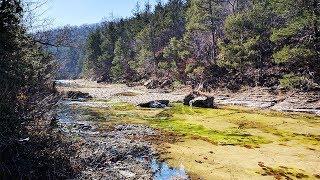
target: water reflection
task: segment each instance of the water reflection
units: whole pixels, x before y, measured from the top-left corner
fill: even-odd
[[[174,180],[181,179],[188,179],[188,176],[184,168],[183,167],[177,168],[170,167],[166,162],[160,162],[155,159],[153,159],[151,163],[152,173],[153,171],[154,176],[154,180],[169,180],[176,179]]]
[[[90,115],[86,115],[85,112],[78,107],[76,106],[72,107],[72,105],[68,104],[71,102],[69,101],[62,101],[58,106],[57,111],[56,109],[57,124],[60,130],[65,133],[71,135],[71,134],[84,135],[96,135],[100,133],[96,130],[96,125],[92,122],[87,120],[92,116]]]
[[[150,166],[153,174],[153,179],[156,180],[184,180],[189,179],[188,175],[183,166],[182,166],[179,168],[175,168],[170,166],[165,162],[163,162],[159,161],[155,158],[150,159],[150,157],[147,157],[143,158],[138,158],[139,161],[150,162]]]

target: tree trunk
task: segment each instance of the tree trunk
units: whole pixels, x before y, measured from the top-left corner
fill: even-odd
[[[318,22],[319,24],[318,20],[319,22],[318,18],[320,17],[320,13],[318,7],[319,9],[318,4],[318,0],[313,0],[313,11],[315,19],[313,20],[313,24],[314,28],[313,26],[314,31],[315,39],[316,50],[319,50],[319,46],[318,48],[320,36],[320,32],[318,28],[319,25]]]
[[[213,1],[209,1],[209,8],[210,18],[211,28],[210,26],[212,39],[211,55],[211,59],[214,60],[215,60],[216,54],[216,43],[215,32],[216,32],[214,20],[213,4]]]

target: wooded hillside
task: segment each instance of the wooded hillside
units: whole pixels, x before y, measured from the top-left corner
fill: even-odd
[[[319,2],[314,0],[197,0],[169,0],[166,4],[159,2],[154,8],[149,4],[145,4],[143,8],[138,4],[134,11],[134,17],[105,22],[102,27],[91,33],[87,41],[83,72],[84,76],[102,81],[123,82],[132,82],[151,79],[156,79],[160,81],[169,80],[172,85],[189,84],[196,86],[203,84],[205,88],[227,87],[233,89],[238,89],[242,86],[260,86],[290,88],[309,90],[319,88],[320,78],[319,45]]]
[[[84,58],[86,41],[89,34],[96,29],[100,25],[96,24],[90,24],[92,25],[72,26],[67,26],[60,28],[35,33],[35,38],[42,43],[46,50],[52,54],[59,68],[56,73],[56,79],[67,79],[78,78],[82,70],[82,61]]]

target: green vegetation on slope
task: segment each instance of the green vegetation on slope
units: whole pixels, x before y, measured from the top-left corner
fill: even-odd
[[[168,0],[167,4],[159,1],[155,6],[153,11],[149,3],[145,4],[145,8],[141,9],[137,6],[133,17],[107,22],[89,35],[87,42],[86,55],[84,59],[83,74],[90,78],[95,78],[103,81],[124,82],[133,82],[157,77],[161,81],[170,80],[172,86],[176,83],[192,84],[196,85],[204,81],[206,88],[224,87],[238,89],[245,85],[270,87],[279,86],[287,89],[296,88],[306,90],[313,90],[318,87],[320,82],[319,65],[320,42],[319,23],[319,3],[315,0],[304,1],[286,0],[259,0],[255,1],[249,0],[236,1],[232,0],[221,1],[205,0]]]

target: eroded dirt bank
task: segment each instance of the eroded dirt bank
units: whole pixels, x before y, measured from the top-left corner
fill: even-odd
[[[97,178],[108,177],[112,179],[184,179],[188,178],[187,174],[193,179],[295,179],[299,178],[314,179],[319,178],[320,160],[320,118],[314,115],[303,114],[281,113],[265,110],[255,110],[237,107],[226,107],[219,109],[209,109],[193,108],[176,103],[171,108],[159,109],[149,109],[136,107],[137,103],[158,99],[167,99],[173,102],[182,100],[189,91],[185,89],[170,93],[153,90],[148,90],[143,87],[127,87],[123,85],[104,85],[82,81],[68,81],[64,86],[59,86],[60,91],[76,90],[89,93],[94,99],[85,101],[72,101],[64,102],[72,109],[60,114],[60,124],[65,132],[73,134],[73,138],[79,139],[83,142],[79,156],[75,157],[75,161],[81,161],[87,165],[81,176],[87,178],[93,177]],[[227,99],[216,96],[219,101],[229,101],[221,104],[231,103],[234,96],[240,96],[240,93],[233,96],[224,95]],[[310,100],[306,104],[317,104],[319,100]],[[166,161],[162,164],[154,157],[158,157]],[[311,107],[316,110],[316,106]]]

